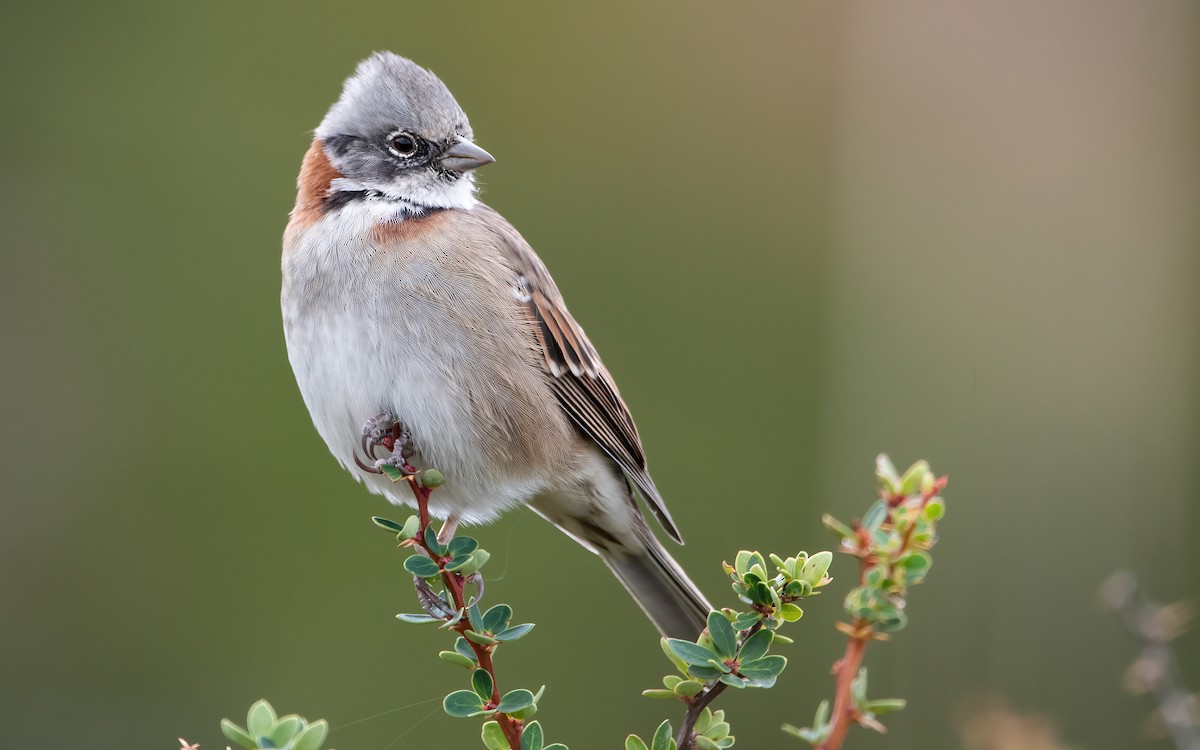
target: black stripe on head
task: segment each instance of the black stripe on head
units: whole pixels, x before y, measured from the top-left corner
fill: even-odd
[[[348,135],[335,135],[324,138],[323,143],[328,152],[340,157],[346,156],[359,138]]]
[[[329,193],[324,200],[324,207],[326,212],[332,212],[354,202],[367,199],[370,195],[371,191],[362,190],[352,191],[338,191],[336,190]]]

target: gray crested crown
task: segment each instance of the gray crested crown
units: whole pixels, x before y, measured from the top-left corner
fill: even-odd
[[[325,139],[342,135],[374,136],[400,127],[436,140],[456,133],[470,140],[473,136],[467,117],[451,93],[436,75],[408,59],[389,52],[376,52],[359,64],[354,74],[346,80],[341,96],[329,111],[316,130],[317,137]]]

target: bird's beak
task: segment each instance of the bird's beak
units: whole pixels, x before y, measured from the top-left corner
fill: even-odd
[[[460,137],[456,141],[440,158],[440,163],[443,168],[450,171],[464,172],[478,168],[494,162],[495,158],[487,152],[470,141]]]

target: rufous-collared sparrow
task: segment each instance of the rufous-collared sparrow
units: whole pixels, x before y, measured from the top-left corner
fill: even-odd
[[[397,504],[412,503],[407,487],[379,474],[375,462],[402,456],[415,467],[438,467],[447,479],[431,496],[430,513],[453,522],[484,523],[523,503],[601,557],[663,635],[691,639],[699,635],[711,606],[652,533],[636,502],[640,496],[671,538],[683,541],[648,471],[639,434],[609,372],[570,313],[546,267],[520,234],[500,215],[477,199],[473,170],[495,160],[475,144],[468,119],[444,84],[433,73],[395,54],[377,53],[361,63],[320,125],[300,169],[297,200],[284,236],[282,310],[290,362],[315,426],[338,461],[371,490]],[[392,458],[359,457],[360,445],[373,452],[379,436],[393,428],[402,436]]]

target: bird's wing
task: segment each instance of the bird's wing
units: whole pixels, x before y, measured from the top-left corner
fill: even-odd
[[[682,543],[682,538],[649,473],[637,429],[615,383],[579,324],[573,319],[548,271],[529,245],[512,226],[495,211],[481,204],[472,211],[482,213],[488,228],[498,236],[501,246],[518,275],[517,298],[531,316],[535,341],[531,342],[541,354],[555,394],[561,406],[579,428],[616,462],[642,496],[667,533],[676,541]]]

